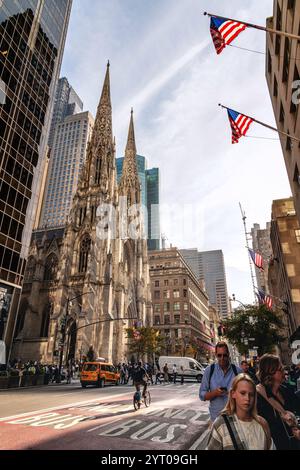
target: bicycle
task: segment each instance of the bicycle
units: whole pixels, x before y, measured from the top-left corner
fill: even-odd
[[[148,390],[145,392],[145,396],[141,399],[141,394],[140,390],[139,390],[135,392],[133,398],[133,405],[136,412],[139,408],[140,409],[142,403],[144,403],[146,407],[149,407],[151,402],[151,396],[149,390]]]

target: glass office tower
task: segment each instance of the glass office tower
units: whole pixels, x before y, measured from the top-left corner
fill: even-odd
[[[71,8],[72,0],[1,0],[0,5],[0,81],[5,87],[5,95],[0,106],[0,340],[4,340],[9,350],[12,339],[19,297],[35,214],[41,177],[46,158],[49,123],[55,89],[59,73]]]
[[[141,187],[141,203],[147,208],[148,220],[145,220],[145,227],[147,227],[148,233],[148,241],[147,239],[148,250],[155,250],[160,249],[160,226],[159,203],[159,169],[155,168],[147,170],[147,159],[143,156],[137,155],[136,158],[138,174]],[[124,158],[116,158],[117,178],[118,184],[121,177]]]

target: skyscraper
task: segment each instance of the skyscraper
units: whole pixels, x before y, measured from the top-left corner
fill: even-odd
[[[88,111],[68,116],[56,126],[52,144],[50,163],[40,221],[39,226],[46,227],[61,226],[65,224],[70,210],[72,199],[76,191],[79,175],[84,163],[86,148],[92,132],[94,120],[91,114]]]
[[[39,187],[46,159],[49,123],[55,88],[59,74],[72,1],[64,0],[57,2],[37,0],[21,0],[15,2],[5,0],[0,3],[0,78],[5,87],[4,104],[0,104],[0,173],[0,277],[1,301],[0,310],[0,339],[4,339],[8,348],[12,338],[18,301],[38,198]]]
[[[158,250],[160,247],[160,226],[159,203],[159,169],[157,168],[147,169],[147,161],[145,157],[137,154],[136,159],[139,180],[141,187],[141,199],[142,203],[147,209],[147,218],[145,221],[145,227],[147,227],[148,240],[147,241],[148,250]],[[118,183],[121,178],[124,158],[116,159],[117,179]]]
[[[159,168],[154,168],[146,170],[147,192],[147,200],[148,222],[148,251],[156,250],[160,250],[160,216],[159,211],[160,195],[160,191]]]
[[[204,280],[206,289],[210,302],[217,310],[222,318],[228,317],[230,310],[229,303],[223,254],[222,250],[215,250],[203,252],[200,252],[196,249],[182,249],[180,252],[195,274],[198,280]]]
[[[83,111],[83,103],[73,88],[69,84],[67,78],[63,77],[59,79],[56,90],[53,110],[50,129],[48,142],[48,146],[52,149],[53,143],[54,135],[57,124],[61,122],[68,116],[73,115],[79,113]]]

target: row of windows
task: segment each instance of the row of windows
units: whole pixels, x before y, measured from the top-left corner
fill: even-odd
[[[164,302],[163,304],[163,308],[164,312],[170,312],[171,310],[171,309],[175,311],[180,311],[181,309],[181,302],[174,302],[171,306],[171,303],[169,302]],[[154,311],[156,312],[160,312],[161,310],[161,305],[159,304],[154,304]],[[188,311],[188,303],[186,302],[182,302],[183,310]]]
[[[20,255],[17,253],[11,250],[0,245],[0,266],[9,271],[12,271],[16,273],[18,272],[19,265],[20,259]]]
[[[161,281],[165,287],[171,285],[171,280],[163,280],[165,281]],[[155,280],[154,282],[154,286],[156,287],[160,287],[160,285],[162,285],[159,280]],[[175,286],[179,285],[179,280],[177,279],[173,279],[173,285]],[[182,281],[183,285],[185,285],[187,284],[186,279],[183,279]]]
[[[173,292],[173,297],[175,298],[179,298],[180,296],[180,290],[178,289],[174,289]],[[156,290],[154,292],[154,299],[160,299],[161,297],[161,292]],[[170,290],[166,290],[164,291],[163,292],[163,298],[170,298]],[[182,293],[183,297],[187,297],[187,289],[183,289]]]

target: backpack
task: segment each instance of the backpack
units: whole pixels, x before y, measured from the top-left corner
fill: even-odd
[[[208,387],[210,391],[210,387],[211,379],[215,369],[215,364],[212,364],[210,367],[210,371]],[[237,374],[238,376],[238,372],[236,366],[233,364],[231,364],[232,369],[236,377]]]

